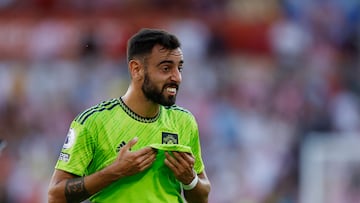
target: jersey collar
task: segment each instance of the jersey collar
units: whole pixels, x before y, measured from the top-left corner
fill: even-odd
[[[147,123],[152,123],[156,121],[160,116],[162,109],[160,105],[160,108],[159,113],[154,117],[143,117],[132,111],[125,103],[120,96],[119,100],[121,108],[132,118],[140,122]]]

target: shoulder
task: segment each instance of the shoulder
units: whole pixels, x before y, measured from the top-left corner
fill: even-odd
[[[102,113],[106,112],[111,111],[115,108],[113,107],[119,106],[120,102],[118,99],[114,98],[115,99],[110,99],[97,104],[87,109],[79,114],[75,117],[74,121],[79,123],[82,125],[88,120],[92,117],[100,115],[105,115],[103,116],[107,115]]]
[[[187,122],[196,123],[196,121],[195,117],[190,110],[187,109],[183,107],[175,105],[171,106],[164,106],[164,110],[165,114],[166,114],[173,119],[174,119],[177,121]]]
[[[166,111],[177,114],[183,114],[189,116],[193,116],[191,112],[187,109],[180,106],[174,105],[170,106],[164,106],[165,111]]]

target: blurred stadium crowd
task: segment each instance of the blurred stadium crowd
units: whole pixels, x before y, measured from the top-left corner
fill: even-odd
[[[299,149],[304,139],[312,132],[351,132],[360,135],[360,54],[360,2],[355,0],[251,0],[179,0],[175,1],[159,0],[28,0],[0,0],[0,138],[8,142],[0,157],[0,203],[33,203],[46,202],[47,188],[52,171],[70,123],[77,114],[100,101],[119,96],[125,92],[129,81],[125,58],[126,39],[141,27],[155,27],[165,29],[178,35],[182,42],[185,59],[183,81],[177,103],[192,111],[199,121],[204,159],[212,186],[210,203],[299,203]]]

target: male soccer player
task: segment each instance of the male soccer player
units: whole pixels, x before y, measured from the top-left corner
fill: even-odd
[[[208,202],[208,197],[210,190],[210,183],[206,175],[204,164],[202,160],[198,128],[194,116],[187,110],[175,105],[176,96],[182,78],[181,74],[184,62],[181,48],[177,37],[163,30],[153,29],[142,29],[129,40],[127,50],[128,68],[131,78],[131,83],[127,91],[122,97],[103,102],[79,114],[73,121],[55,167],[54,173],[49,186],[48,197],[48,202],[80,202],[87,199],[93,202],[159,203],[164,202],[169,203],[182,202],[197,203]]]

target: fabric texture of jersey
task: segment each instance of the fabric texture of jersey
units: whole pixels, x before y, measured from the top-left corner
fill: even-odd
[[[131,111],[120,98],[107,101],[88,109],[77,116],[71,124],[69,131],[55,168],[80,176],[90,175],[100,170],[109,165],[117,158],[119,150],[134,137],[138,137],[138,141],[130,150],[135,151],[148,146],[160,146],[167,144],[183,149],[186,148],[195,158],[194,170],[199,174],[204,170],[204,166],[201,156],[198,127],[194,116],[188,111],[180,107],[176,106],[167,107],[161,106],[159,114],[153,118],[144,118]],[[150,168],[138,174],[120,179],[94,195],[89,199],[93,202],[140,202],[144,203],[149,202],[184,202],[181,193],[181,184],[176,179],[172,172],[164,163],[166,147],[158,148],[156,160]]]

